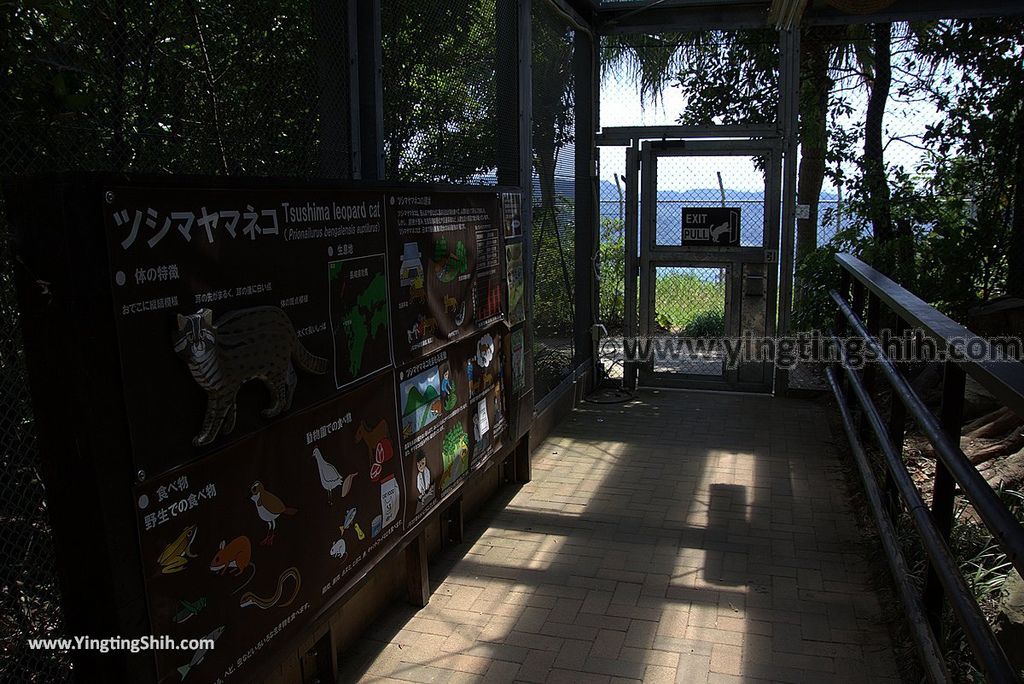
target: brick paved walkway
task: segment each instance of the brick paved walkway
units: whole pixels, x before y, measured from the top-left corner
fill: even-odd
[[[812,402],[751,396],[647,391],[629,405],[587,405],[570,416],[534,454],[534,481],[518,490],[502,489],[501,503],[467,526],[467,541],[430,566],[434,593],[426,609],[394,605],[344,657],[340,681],[504,681],[559,682],[638,680],[654,682],[782,681],[786,682],[897,681],[897,671],[878,599],[867,583],[868,572],[822,406]]]

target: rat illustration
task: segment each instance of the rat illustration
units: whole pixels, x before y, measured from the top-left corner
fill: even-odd
[[[247,569],[251,561],[251,543],[247,536],[238,536],[229,543],[222,540],[217,551],[210,563],[210,570],[221,574],[230,569],[234,575],[239,575]]]
[[[252,570],[248,578],[241,585],[230,593],[236,593],[246,586],[254,578],[256,567],[251,561],[251,543],[248,537],[244,535],[237,537],[228,543],[222,540],[216,553],[210,563],[210,571],[222,574],[230,570],[232,574],[236,576],[240,575],[248,569]]]

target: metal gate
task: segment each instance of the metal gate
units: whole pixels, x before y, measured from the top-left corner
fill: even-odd
[[[631,174],[639,167],[639,262],[627,272],[639,274],[639,315],[632,325],[641,338],[645,359],[637,363],[640,384],[650,386],[771,392],[773,379],[772,363],[762,360],[763,339],[774,334],[778,275],[778,236],[781,189],[781,147],[776,140],[712,140],[678,141],[644,141]],[[637,252],[627,248],[627,266]]]

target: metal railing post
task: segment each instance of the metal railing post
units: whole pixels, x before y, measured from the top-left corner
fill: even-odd
[[[885,464],[890,503],[882,503],[877,491],[870,497],[882,535],[890,528],[884,508],[890,508],[913,524],[927,564],[923,589],[905,602],[918,646],[927,660],[937,654],[942,639],[944,609],[948,604],[988,681],[1018,682],[1020,678],[985,618],[950,546],[958,492],[964,496],[1009,562],[1019,572],[1024,572],[1024,528],[960,447],[967,373],[1005,406],[1024,415],[1024,367],[1017,363],[983,363],[949,354],[944,362],[941,407],[936,416],[907,380],[905,369],[912,360],[922,360],[926,350],[940,352],[953,343],[1000,357],[992,342],[971,332],[857,258],[843,253],[835,258],[846,273],[839,289],[829,293],[838,310],[835,328],[847,335],[847,339],[832,338],[850,395],[845,397],[836,370],[830,367],[828,375],[858,467],[869,491],[877,479],[861,445],[860,430],[855,429],[854,409],[861,414],[861,426],[870,429]],[[902,457],[906,418],[911,417],[935,452],[936,464],[931,500],[924,497]],[[883,380],[891,391],[889,415],[884,419],[866,384],[872,374],[876,385]],[[861,373],[862,360],[851,357],[850,336],[863,342],[866,356],[877,361],[875,368]],[[882,314],[886,308],[895,315],[897,346],[881,338]],[[888,559],[900,582],[907,578],[907,564],[897,557]],[[942,671],[941,655],[937,661],[929,661],[935,681],[945,681]],[[907,329],[913,330],[917,353],[905,341]]]
[[[907,416],[906,406],[900,401],[893,391],[890,395],[888,423],[888,433],[902,460]],[[889,512],[896,521],[899,508],[899,497],[897,488],[892,475],[887,475],[884,480],[884,489],[888,500]],[[895,334],[899,339],[903,338],[907,329],[907,325],[903,319],[897,316]],[[901,376],[905,375],[905,362],[894,362],[894,366]]]
[[[939,418],[942,429],[955,443],[959,444],[963,412],[965,384],[966,377],[963,368],[953,361],[945,361],[944,368],[942,390],[942,398]],[[931,509],[937,529],[945,541],[949,542],[953,522],[955,502],[956,484],[950,472],[940,459],[936,458]],[[929,620],[936,635],[941,638],[942,613],[944,597],[943,589],[933,568],[929,567],[923,591],[923,600]]]
[[[863,319],[864,304],[867,290],[861,281],[854,279],[852,283],[852,291],[850,301],[850,306],[857,317]],[[857,419],[858,428],[862,436],[866,434],[866,421],[864,413],[858,410]],[[850,408],[856,410],[856,404],[853,400],[851,391],[850,396]],[[858,374],[856,370],[851,369],[854,374]],[[864,371],[860,370],[860,375],[863,376]]]
[[[865,323],[868,331],[871,336],[878,339],[880,335],[881,323],[880,319],[881,313],[881,303],[879,297],[873,292],[868,292],[867,299],[867,310]],[[870,394],[874,395],[876,387],[875,379],[876,377],[874,365],[866,365],[864,372],[864,382],[867,389]]]
[[[832,365],[836,372],[837,381],[844,395],[848,398],[850,394],[848,385],[845,373],[841,372],[841,368],[839,350],[832,350],[836,353],[836,359]],[[841,269],[839,285],[836,290],[842,298],[849,301],[850,293],[851,277],[848,271]],[[845,317],[841,311],[837,310],[833,328],[835,336],[844,337],[848,334],[848,324]],[[829,339],[825,339],[825,344],[833,345],[833,341]]]

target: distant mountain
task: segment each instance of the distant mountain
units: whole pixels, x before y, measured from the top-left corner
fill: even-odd
[[[439,398],[438,392],[432,385],[428,385],[425,391],[421,392],[418,386],[414,386],[409,390],[405,404],[405,415],[410,415],[419,409],[432,403]]]
[[[658,199],[672,201],[711,201],[717,204],[720,200],[721,193],[719,187],[711,188],[694,188],[682,190],[672,189],[663,189],[658,192]],[[603,202],[614,202],[619,200],[619,190],[613,181],[602,179],[599,184],[599,196]],[[758,200],[763,199],[763,192],[731,189],[726,186],[725,191],[727,205],[730,200]],[[820,197],[822,201],[835,201],[839,197],[834,193],[823,191]],[[625,183],[622,183],[622,197],[625,198]]]

